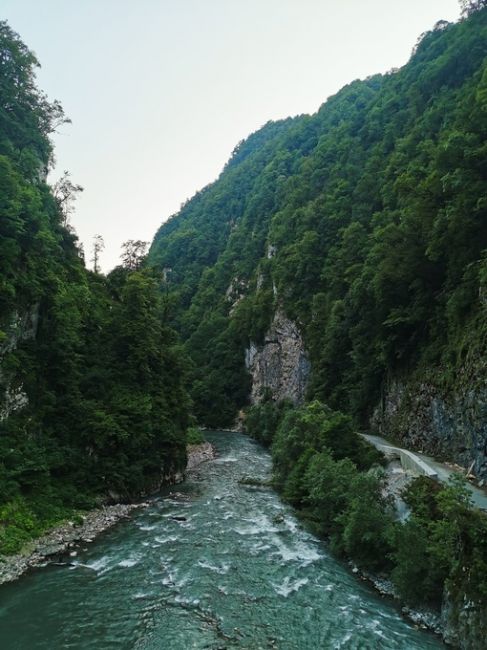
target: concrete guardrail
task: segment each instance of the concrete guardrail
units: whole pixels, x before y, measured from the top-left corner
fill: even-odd
[[[375,445],[389,458],[396,458],[400,460],[403,469],[417,475],[423,475],[434,480],[438,480],[438,473],[413,452],[395,447],[379,444],[381,445]]]

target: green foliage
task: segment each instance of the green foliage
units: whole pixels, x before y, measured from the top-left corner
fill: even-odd
[[[403,524],[397,527],[395,533],[394,568],[392,572],[392,579],[402,599],[408,604],[423,603],[441,603],[444,582],[447,576],[447,570],[445,566],[435,565],[432,555],[429,551],[428,534],[428,528],[424,525],[424,521],[412,516]]]
[[[356,433],[350,417],[332,410],[318,401],[314,401],[306,406],[286,411],[278,427],[272,446],[272,453],[275,466],[275,481],[278,486],[283,486],[291,471],[293,465],[309,448],[318,453],[326,449],[336,461],[349,458],[359,469],[368,469],[374,464],[382,462],[382,455],[374,447],[364,440]]]
[[[394,565],[392,577],[400,595],[406,602],[440,604],[445,586],[454,593],[460,592],[474,602],[487,602],[487,585],[485,579],[485,569],[487,565],[487,547],[486,540],[487,523],[484,513],[472,508],[468,491],[461,477],[455,477],[446,485],[440,485],[423,477],[415,480],[406,491],[405,499],[411,509],[411,515],[405,523],[396,525],[393,537],[394,550],[392,555]]]
[[[198,445],[204,443],[205,439],[201,429],[194,427],[189,427],[186,433],[186,440],[187,444],[194,445]]]
[[[464,363],[467,349],[485,353],[485,316],[480,298],[485,292],[485,252],[487,245],[485,146],[487,131],[487,72],[486,68],[487,14],[483,2],[464,3],[470,15],[455,24],[441,22],[420,38],[408,64],[396,72],[351,83],[324,104],[316,114],[268,124],[239,145],[218,180],[185,204],[181,211],[160,228],[149,252],[150,262],[167,271],[167,291],[181,299],[173,320],[195,365],[194,397],[198,419],[203,423],[229,423],[248,398],[245,376],[244,351],[250,342],[262,343],[277,305],[295,320],[305,339],[312,369],[310,395],[366,423],[379,399],[384,380],[392,373],[430,372],[445,384]]]
[[[64,507],[60,499],[55,493],[50,492],[40,496],[38,495],[34,498],[27,499],[19,497],[0,505],[0,555],[6,555],[19,552],[25,544],[35,537],[39,536],[51,527],[75,515],[72,509]]]
[[[273,482],[288,502],[300,509],[308,522],[319,535],[329,536],[334,551],[352,558],[363,567],[384,568],[388,564],[389,542],[389,530],[393,520],[391,504],[382,496],[382,475],[371,468],[383,458],[353,430],[350,418],[332,410],[318,402],[294,409],[288,404],[277,404],[268,397],[264,402],[248,410],[245,420],[247,431],[258,439],[268,443],[272,438]],[[263,417],[260,427],[258,417]]]
[[[279,423],[282,418],[285,411],[292,408],[292,404],[287,401],[275,402],[269,391],[262,396],[262,400],[257,404],[251,407],[245,408],[245,430],[252,437],[266,446],[270,446],[275,435]]]
[[[389,541],[389,532],[393,522],[393,512],[392,505],[382,495],[382,481],[380,475],[370,471],[358,473],[353,477],[347,491],[347,505],[343,512],[338,515],[337,521],[341,529],[341,536],[335,535],[332,539],[332,547],[350,557],[360,566],[373,569],[383,569],[389,567],[389,555],[391,548]]]
[[[167,301],[160,291],[161,277],[147,269],[140,270],[141,241],[126,268],[118,268],[107,277],[86,272],[76,238],[67,224],[70,194],[80,188],[70,181],[68,172],[53,189],[44,180],[53,157],[49,134],[65,120],[59,103],[50,103],[35,86],[36,59],[4,21],[0,24],[0,412],[0,553],[17,551],[23,543],[77,508],[92,507],[99,500],[128,498],[157,488],[164,479],[185,466],[185,445],[191,404],[185,387],[190,365],[168,321]]]

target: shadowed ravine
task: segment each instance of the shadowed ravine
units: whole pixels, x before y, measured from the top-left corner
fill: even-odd
[[[185,650],[192,648],[306,649],[310,648],[385,649],[441,648],[442,644],[434,638],[409,626],[392,605],[380,599],[329,555],[325,545],[302,529],[291,511],[271,489],[242,486],[238,481],[244,476],[267,479],[272,465],[268,453],[243,435],[218,433],[208,436],[216,444],[220,457],[199,467],[178,491],[186,496],[156,498],[151,506],[108,533],[75,558],[73,566],[46,568],[0,589],[0,637],[2,650],[83,649]]]

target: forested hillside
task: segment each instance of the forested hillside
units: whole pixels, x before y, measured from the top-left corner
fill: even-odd
[[[404,604],[441,608],[444,635],[467,648],[484,648],[487,620],[487,521],[481,509],[474,509],[462,477],[447,484],[403,475],[407,489],[395,488],[385,458],[356,432],[361,428],[377,430],[467,466],[482,488],[487,476],[487,10],[485,0],[463,0],[463,17],[456,25],[441,21],[419,39],[407,64],[399,70],[351,82],[314,113],[267,124],[236,147],[218,179],[191,199],[158,232],[147,257],[137,252],[142,242],[126,242],[124,263],[106,275],[85,267],[84,255],[69,220],[77,190],[67,173],[55,184],[47,181],[53,163],[52,133],[67,120],[59,103],[49,101],[36,85],[37,60],[6,22],[0,22],[0,555],[15,553],[32,538],[82,509],[137,498],[174,479],[186,466],[186,442],[202,441],[194,422],[214,428],[232,426],[240,416],[248,433],[271,449],[274,486],[318,535],[330,539],[330,548],[362,569],[388,578]],[[270,487],[269,481],[225,474],[239,490]],[[156,512],[161,526],[187,521],[185,515]],[[183,603],[179,586],[161,573],[163,588],[177,587],[176,605]],[[197,628],[211,619],[198,598]],[[307,585],[307,578],[294,589],[286,576],[283,598]],[[268,531],[279,537],[277,515]],[[214,616],[219,640],[228,638]],[[195,565],[227,574],[195,558]],[[136,566],[124,558],[116,567]]]
[[[364,427],[394,410],[396,435],[414,435],[410,425],[397,418],[409,399],[418,399],[432,422],[430,448],[466,461],[474,458],[479,474],[485,471],[486,414],[479,411],[485,386],[487,251],[487,10],[476,2],[467,16],[454,25],[441,21],[419,39],[408,63],[399,70],[353,82],[325,102],[316,114],[270,123],[238,145],[217,181],[200,192],[158,230],[148,260],[165,274],[165,291],[178,305],[174,322],[194,363],[192,396],[199,421],[214,426],[229,425],[248,400],[251,378],[245,367],[245,351],[251,344],[262,345],[276,310],[281,308],[301,332],[312,369],[307,394],[350,414]],[[458,427],[448,403],[459,404],[468,392],[474,396],[467,421]],[[454,432],[440,429],[451,421]],[[395,385],[398,403],[391,400]],[[435,417],[434,403],[442,407]],[[417,443],[428,447],[428,439]]]
[[[107,277],[86,271],[76,237],[68,223],[67,201],[75,187],[66,175],[55,193],[45,180],[52,161],[52,147],[49,136],[65,119],[59,103],[50,103],[36,86],[34,73],[38,61],[5,22],[0,22],[0,552],[13,552],[25,541],[75,508],[89,506],[107,498],[124,499],[155,487],[185,467],[185,436],[189,415],[189,400],[184,385],[185,361],[164,315],[167,309],[158,289],[160,279],[153,272],[119,267]]]
[[[441,21],[419,39],[407,64],[399,70],[353,82],[325,102],[316,114],[268,124],[237,146],[217,181],[201,191],[158,230],[149,254],[149,263],[164,274],[163,292],[173,307],[173,322],[192,361],[192,394],[197,420],[214,428],[232,425],[243,406],[245,430],[272,450],[274,485],[314,531],[328,539],[332,550],[366,570],[387,575],[403,603],[440,608],[443,636],[463,648],[484,648],[486,613],[485,513],[472,509],[468,492],[460,479],[445,486],[421,476],[400,493],[408,513],[402,520],[395,510],[377,454],[355,433],[359,427],[380,431],[407,444],[465,464],[483,485],[487,476],[487,15],[486,2],[470,2],[456,25]]]

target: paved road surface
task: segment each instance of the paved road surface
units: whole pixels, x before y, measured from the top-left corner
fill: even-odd
[[[412,452],[433,469],[437,473],[439,481],[448,482],[449,477],[457,472],[447,465],[438,461],[427,455],[417,452]],[[487,491],[467,483],[467,486],[471,493],[471,497],[472,501],[477,508],[487,511]],[[399,447],[395,444],[380,436],[375,435],[363,434],[366,439],[379,449],[384,446],[390,447],[396,449],[407,449],[404,447]]]

